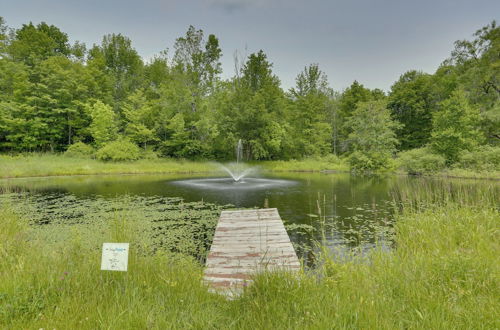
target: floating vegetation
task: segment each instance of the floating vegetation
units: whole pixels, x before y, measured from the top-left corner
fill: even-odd
[[[140,232],[137,244],[143,253],[174,252],[192,256],[203,262],[210,247],[221,210],[232,208],[232,205],[219,205],[202,202],[184,202],[182,198],[160,197],[129,196],[117,198],[104,198],[97,196],[90,198],[82,198],[69,194],[54,193],[44,194],[10,193],[0,195],[0,205],[8,203],[20,216],[30,219],[33,231],[33,238],[42,239],[46,242],[55,244],[74,239],[73,234],[78,227],[82,242],[99,247],[104,240],[109,226],[117,227],[131,225]]]

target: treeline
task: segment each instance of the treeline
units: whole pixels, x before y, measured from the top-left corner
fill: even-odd
[[[45,23],[24,25],[18,29],[9,29],[0,17],[0,150],[12,152],[35,151],[96,150],[102,159],[113,159],[114,151],[140,158],[140,150],[168,157],[199,159],[233,159],[235,145],[240,138],[244,143],[245,159],[294,159],[332,154],[347,156],[354,167],[369,169],[384,167],[397,152],[415,149],[441,157],[449,164],[457,161],[463,151],[472,150],[482,145],[496,145],[500,140],[500,28],[493,22],[475,33],[472,40],[457,41],[449,59],[445,60],[434,74],[411,71],[405,72],[393,85],[388,95],[378,89],[371,90],[356,81],[342,92],[335,92],[329,85],[326,77],[317,64],[308,65],[297,75],[295,87],[285,92],[263,50],[236,61],[234,78],[221,80],[221,48],[217,37],[190,26],[185,35],[176,39],[171,56],[165,51],[145,63],[132,46],[131,40],[120,34],[105,35],[101,43],[90,48],[79,42],[69,43],[68,36],[57,27]]]

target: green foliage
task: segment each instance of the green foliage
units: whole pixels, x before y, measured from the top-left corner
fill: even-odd
[[[470,169],[478,171],[500,171],[500,147],[486,146],[482,146],[476,148],[471,151],[465,151],[461,152],[459,156],[459,160],[456,166],[460,168]]]
[[[205,95],[210,92],[213,92],[219,74],[222,73],[220,59],[222,52],[219,46],[219,42],[215,35],[210,34],[206,42],[203,38],[204,34],[202,30],[197,30],[191,25],[187,31],[184,37],[177,38],[174,46],[175,50],[175,54],[173,59],[177,70],[184,73],[187,78],[190,90],[195,97],[200,97]]]
[[[352,130],[348,137],[349,148],[352,152],[349,158],[349,162],[353,170],[367,171],[371,171],[387,167],[392,156],[395,153],[397,142],[395,130],[400,126],[391,119],[389,111],[386,107],[386,100],[360,102],[357,107],[345,124]]]
[[[91,134],[97,147],[100,147],[107,143],[116,139],[117,137],[117,131],[118,129],[115,117],[115,114],[110,106],[105,104],[100,101],[96,101],[93,105],[87,105],[87,111],[89,112],[92,119],[92,122],[89,128]]]
[[[140,157],[141,159],[150,160],[155,160],[159,158],[159,156],[157,152],[156,152],[151,148],[146,148],[141,151],[141,155]]]
[[[369,89],[356,81],[341,93],[332,90],[324,73],[317,64],[308,65],[297,75],[295,87],[285,93],[266,55],[262,50],[242,59],[235,57],[235,76],[221,80],[221,47],[217,37],[189,25],[185,35],[176,39],[171,59],[164,50],[146,64],[134,48],[130,39],[121,34],[106,34],[102,41],[89,49],[82,43],[70,44],[68,35],[55,26],[43,22],[37,25],[29,23],[11,31],[2,18],[0,22],[0,151],[63,151],[76,141],[92,143],[98,148],[122,135],[142,148],[152,150],[163,156],[180,158],[234,160],[234,147],[239,139],[243,140],[245,160],[260,160],[297,159],[327,155],[331,153],[348,155],[356,151],[364,154],[351,156],[354,165],[367,157],[373,161],[364,167],[375,169],[387,160],[390,152],[366,147],[354,150],[353,146],[363,144],[358,134],[363,134],[353,118],[360,103],[386,100],[384,92],[378,89]],[[461,152],[482,144],[498,144],[500,123],[499,80],[500,28],[493,22],[475,33],[472,40],[457,41],[451,56],[432,75],[414,71],[405,72],[392,87],[387,99],[392,118],[403,125],[397,128],[389,124],[389,131],[396,130],[400,150],[408,150],[429,145],[447,158],[448,165],[457,161]],[[479,119],[464,115],[462,119],[452,118],[452,110],[444,110],[458,89],[465,92],[464,100],[473,110],[465,113],[479,113]],[[452,127],[444,127],[449,120]]]
[[[405,150],[422,147],[428,142],[431,134],[432,124],[431,122],[434,109],[432,80],[430,75],[415,71],[409,71],[402,75],[398,81],[391,87],[391,91],[389,97],[388,107],[391,111],[393,118],[404,125],[398,131],[398,137],[400,141],[400,149]]]
[[[296,78],[296,88],[291,90],[294,100],[289,104],[288,135],[292,140],[285,145],[285,155],[289,157],[304,157],[325,155],[331,152],[332,142],[332,126],[329,122],[329,117],[332,104],[330,97],[332,93],[328,86],[327,77],[319,68],[317,64],[312,64],[304,69]],[[296,127],[301,129],[291,129]]]
[[[460,40],[455,42],[455,47],[448,62],[454,69],[461,88],[465,90],[470,103],[479,109],[482,117],[481,128],[490,143],[498,143],[500,140],[499,131],[500,125],[499,110],[500,80],[500,67],[498,64],[500,61],[500,28],[495,21],[474,32],[474,40]]]
[[[141,155],[140,150],[135,144],[125,139],[121,139],[107,143],[96,152],[97,159],[105,161],[130,161],[139,159]]]
[[[354,81],[349,88],[346,89],[340,96],[338,100],[335,115],[335,119],[334,128],[336,128],[334,145],[339,145],[339,147],[335,146],[335,149],[346,153],[349,149],[349,143],[348,138],[349,134],[353,132],[353,128],[347,124],[355,111],[359,103],[371,101],[384,100],[385,96],[383,92],[377,89],[373,90],[366,88],[361,84],[356,81]]]
[[[350,166],[351,170],[355,171],[366,172],[372,172],[387,167],[389,160],[387,156],[381,153],[377,152],[367,151],[363,152],[359,151],[353,151],[348,157],[348,162]]]
[[[78,142],[69,146],[64,155],[69,157],[82,158],[89,158],[93,155],[95,151],[93,147],[82,142]]]
[[[449,164],[457,161],[460,153],[464,150],[471,150],[482,142],[483,136],[479,129],[480,118],[479,113],[475,108],[470,105],[463,90],[454,91],[451,97],[440,104],[440,110],[433,115],[433,129],[431,139],[431,145],[434,150],[444,156]]]
[[[419,148],[402,152],[401,151],[398,155],[397,163],[399,168],[405,171],[409,174],[417,175],[424,174],[432,174],[444,169],[446,160],[443,156],[432,152],[429,148]]]
[[[100,70],[105,71],[111,92],[113,97],[115,110],[119,109],[120,102],[122,101],[141,84],[143,75],[143,63],[141,58],[138,54],[136,50],[132,47],[130,39],[120,34],[109,34],[104,36],[100,46],[94,46],[89,52],[89,60],[90,64],[100,66]]]
[[[43,22],[35,26],[31,23],[22,25],[22,28],[16,31],[14,40],[9,45],[8,51],[14,60],[23,62],[31,66],[37,65],[37,63],[50,57],[59,55],[66,56],[70,55],[70,49],[68,41],[68,36],[53,25],[49,25]]]
[[[154,132],[155,118],[152,106],[151,105],[146,98],[142,90],[139,89],[129,96],[123,106],[123,110],[122,111],[128,123],[125,129],[125,133],[130,139],[130,140],[139,145],[146,147],[148,143],[156,140]]]
[[[117,225],[116,230],[124,229],[117,226],[139,226],[142,230],[139,240],[132,243],[142,250],[147,246],[145,253],[166,252],[181,253],[185,255],[189,255],[198,260],[204,260],[209,250],[220,213],[224,209],[229,208],[208,203],[198,202],[184,203],[181,198],[173,197],[154,197],[127,196],[118,198],[76,199],[70,195],[41,195],[33,196],[21,194],[0,195],[0,205],[9,202],[15,204],[14,208],[16,213],[30,219],[30,225],[38,225],[43,224],[49,228],[45,228],[39,232],[40,237],[47,235],[54,240],[64,241],[71,232],[71,226],[77,225],[84,225],[90,233],[96,229],[102,230],[85,239],[90,243],[98,245],[105,225]],[[131,223],[117,223],[117,216],[129,218]],[[48,207],[51,203],[58,206],[54,208]]]

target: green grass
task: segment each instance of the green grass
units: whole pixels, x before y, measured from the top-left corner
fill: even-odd
[[[130,162],[104,162],[93,159],[89,159],[73,158],[55,154],[33,154],[14,156],[0,155],[0,178],[19,177],[77,175],[110,174],[126,174],[171,173],[197,173],[214,171],[215,167],[212,163],[165,159],[141,160]]]
[[[58,154],[46,154],[35,153],[15,156],[0,155],[0,178],[8,178],[77,175],[136,174],[151,174],[170,173],[174,174],[189,173],[198,173],[221,172],[215,163],[210,161],[193,161],[178,159],[146,159],[128,162],[105,162],[93,159],[76,158],[68,157]],[[348,172],[349,166],[346,160],[331,155],[323,158],[313,158],[301,160],[277,161],[267,161],[251,162],[250,165],[259,166],[263,171],[278,172],[317,172],[321,171]],[[500,171],[479,171],[454,168],[456,169],[447,169],[440,172],[431,174],[432,176],[489,179],[500,179]],[[390,171],[397,172],[395,169]],[[384,173],[389,172],[385,169]]]
[[[141,160],[129,162],[105,162],[93,159],[74,158],[56,154],[40,154],[35,153],[15,156],[0,155],[0,178],[77,175],[112,174],[142,174],[165,173],[195,173],[216,172],[221,171],[214,162],[204,161],[195,161],[167,159],[161,159]],[[300,161],[266,161],[253,163],[264,170],[273,171],[311,171],[332,170],[347,171],[348,168],[345,163],[335,158],[335,162],[328,159],[311,159]]]
[[[420,176],[429,177],[456,178],[473,179],[500,180],[500,171],[492,170],[494,171],[487,171],[477,170],[458,168],[447,168],[437,172],[429,173],[425,173]],[[408,173],[402,170],[394,170],[394,174],[395,173],[402,175],[407,175]]]
[[[440,176],[447,177],[467,178],[488,179],[493,179],[500,180],[500,171],[494,170],[485,171],[481,171],[469,169],[454,168],[452,169],[448,169],[439,173]]]
[[[326,252],[322,256],[324,261],[319,269],[294,275],[283,273],[266,273],[259,276],[240,298],[232,301],[208,292],[201,283],[202,267],[194,258],[183,255],[166,253],[147,254],[142,248],[141,223],[128,218],[126,214],[110,215],[111,219],[99,227],[99,235],[107,242],[131,242],[129,271],[125,273],[100,272],[100,245],[90,239],[77,225],[65,241],[49,242],[46,236],[38,236],[36,230],[7,203],[0,210],[0,328],[21,329],[144,329],[192,328],[283,329],[325,328],[375,329],[412,328],[427,329],[494,329],[500,327],[500,262],[498,254],[500,247],[500,215],[492,204],[459,203],[449,201],[436,205],[403,208],[396,223],[396,249],[391,252],[376,250],[366,259],[355,258],[346,263],[336,263]]]
[[[329,157],[321,158],[315,158],[300,160],[278,161],[266,161],[255,164],[257,165],[261,165],[263,169],[268,170],[274,172],[313,172],[326,171],[349,172],[349,166],[346,161],[334,156]]]

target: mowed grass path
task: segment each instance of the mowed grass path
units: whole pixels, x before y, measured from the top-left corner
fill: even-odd
[[[144,253],[135,223],[126,218],[108,219],[101,233],[107,242],[131,242],[129,272],[100,272],[100,245],[87,243],[85,236],[75,227],[72,238],[57,244],[38,240],[36,230],[4,204],[0,210],[0,328],[17,329],[168,329],[172,328],[219,329],[333,329],[498,329],[500,325],[500,257],[500,216],[497,208],[485,206],[477,207],[450,203],[413,212],[408,207],[397,217],[395,249],[389,252],[374,250],[367,259],[357,259],[344,263],[337,263],[324,253],[322,266],[314,271],[304,271],[297,275],[282,273],[266,273],[257,277],[240,298],[231,301],[215,294],[210,294],[202,284],[202,265],[190,258],[182,255]]]

